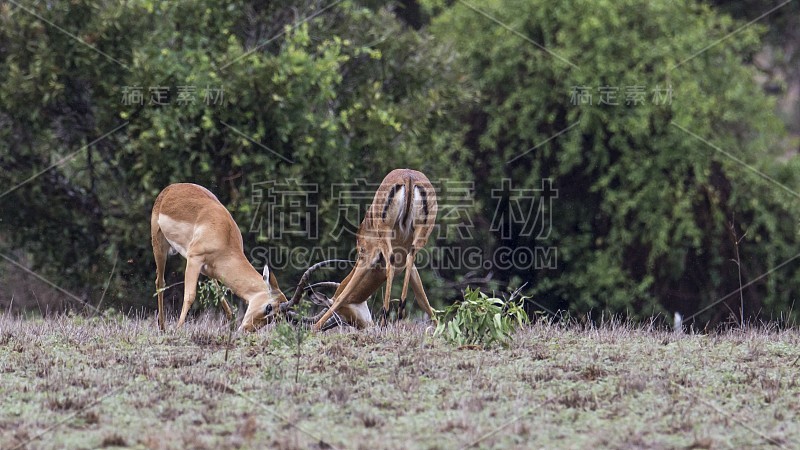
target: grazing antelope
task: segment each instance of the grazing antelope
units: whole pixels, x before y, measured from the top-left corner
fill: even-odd
[[[338,313],[347,323],[358,328],[363,328],[372,325],[372,318],[366,302],[385,280],[386,284],[382,313],[382,323],[386,322],[389,312],[392,282],[396,269],[405,270],[404,279],[398,313],[398,317],[404,316],[406,298],[409,282],[414,293],[417,303],[435,321],[435,316],[424,290],[414,262],[416,254],[426,244],[435,222],[438,208],[435,190],[426,176],[420,172],[408,169],[395,169],[385,177],[378,189],[357,234],[358,258],[354,268],[338,287],[333,297],[331,306],[314,325],[315,330],[327,329],[334,324],[328,322],[334,313]]]
[[[278,306],[288,300],[280,290],[276,279],[265,264],[262,277],[251,265],[244,255],[242,235],[230,213],[209,190],[199,185],[184,183],[168,185],[157,197],[151,214],[151,237],[157,272],[156,281],[158,300],[158,323],[161,330],[165,329],[163,295],[165,266],[168,255],[179,253],[186,259],[183,306],[177,327],[181,327],[195,298],[198,279],[200,273],[220,281],[248,303],[247,310],[239,330],[253,331],[268,321],[278,310]],[[221,304],[230,321],[233,312],[224,298]]]

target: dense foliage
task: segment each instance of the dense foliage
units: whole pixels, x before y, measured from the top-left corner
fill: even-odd
[[[0,245],[27,257],[37,271],[96,305],[111,274],[107,305],[152,307],[154,269],[149,242],[149,211],[159,190],[173,181],[191,181],[210,187],[229,208],[245,234],[246,251],[258,268],[269,258],[286,290],[310,262],[350,253],[366,199],[364,183],[376,183],[393,167],[415,167],[442,187],[440,227],[429,246],[457,251],[462,263],[469,249],[478,250],[481,264],[442,264],[443,255],[429,257],[436,270],[421,270],[435,304],[456,298],[465,283],[484,283],[497,290],[527,282],[530,309],[623,313],[638,317],[680,311],[687,317],[742,286],[745,315],[773,318],[788,310],[800,287],[796,265],[780,265],[796,254],[797,159],[784,157],[786,138],[772,101],[756,82],[758,72],[750,63],[765,28],[752,25],[724,38],[743,24],[697,1],[492,0],[484,2],[404,1],[394,5],[358,1],[178,2],[80,0],[32,5],[0,4]],[[738,310],[740,299],[736,294],[699,316],[717,322]],[[503,266],[495,255],[532,248],[535,260]],[[525,199],[537,215],[519,220],[520,195]],[[180,281],[180,264],[175,259],[170,281]],[[282,193],[275,210],[267,208],[275,192]],[[343,213],[342,204],[362,206]]]
[[[530,322],[523,306],[526,298],[504,300],[496,297],[491,297],[477,289],[474,290],[467,288],[463,299],[445,308],[438,317],[439,321],[434,332],[434,336],[441,336],[451,344],[462,346],[484,346],[489,347],[495,344],[507,346],[511,340],[513,333],[524,325]]]
[[[773,113],[773,105],[754,81],[756,69],[743,63],[758,49],[760,28],[751,26],[705,50],[706,46],[734,30],[738,24],[697,2],[585,1],[504,1],[482,2],[479,10],[470,3],[447,9],[434,22],[434,33],[449,37],[461,54],[461,61],[481,88],[481,101],[463,120],[472,126],[466,135],[470,158],[468,165],[485,193],[496,179],[511,178],[518,188],[537,188],[543,178],[552,178],[559,195],[553,204],[549,244],[559,248],[557,270],[517,273],[534,284],[534,297],[551,308],[650,315],[661,311],[693,313],[740,287],[739,267],[744,284],[769,271],[772,275],[744,289],[745,315],[759,311],[775,317],[793,302],[799,287],[796,269],[772,270],[796,254],[797,160],[777,161],[782,152],[782,126]],[[718,320],[739,309],[740,297],[734,295],[702,317]],[[535,235],[525,239],[519,229],[506,244],[516,247],[541,245]],[[627,96],[635,85],[647,92],[640,103]],[[585,86],[592,98],[580,97]],[[740,264],[735,261],[738,240]],[[509,28],[491,24],[495,19]]]
[[[325,12],[315,1],[302,5],[277,2],[266,8],[246,2],[86,2],[61,2],[36,13],[94,46],[98,52],[72,40],[26,11],[4,5],[0,64],[3,126],[2,186],[14,186],[39,169],[66,156],[72,158],[1,198],[4,229],[14,246],[29,251],[37,267],[48,275],[96,300],[115,258],[122,260],[115,293],[121,303],[151,302],[153,264],[149,242],[149,211],[159,190],[171,182],[190,181],[209,187],[233,211],[255,264],[261,266],[268,250],[332,246],[346,252],[355,242],[353,233],[330,237],[338,218],[331,185],[352,182],[357,178],[379,181],[392,167],[409,166],[444,177],[452,171],[450,161],[460,149],[460,125],[447,114],[448,103],[458,104],[465,92],[448,65],[449,58],[427,36],[405,29],[387,10],[372,10],[346,1]],[[284,224],[252,197],[266,194],[270,181],[299,194],[310,194],[303,207],[317,206],[308,223]],[[281,278],[285,286],[315,254],[282,265]],[[120,127],[87,149],[84,145]]]

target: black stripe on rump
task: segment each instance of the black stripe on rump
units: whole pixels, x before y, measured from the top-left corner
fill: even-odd
[[[425,189],[417,187],[417,189],[419,189],[420,194],[422,198],[422,204],[424,217],[427,218],[428,214],[428,210],[427,193]]]
[[[382,212],[382,220],[385,220],[390,206],[396,193],[396,191],[403,185],[394,185],[390,190]]]

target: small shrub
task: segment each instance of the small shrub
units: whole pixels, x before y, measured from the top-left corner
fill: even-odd
[[[464,294],[464,300],[456,303],[445,308],[439,316],[439,324],[434,332],[434,336],[442,336],[450,343],[461,346],[472,345],[490,346],[496,343],[507,347],[512,331],[530,322],[523,308],[523,304],[526,297],[505,301],[499,298],[490,297],[479,290],[467,288]]]
[[[223,300],[232,293],[226,286],[214,279],[208,279],[198,282],[197,298],[202,308],[219,307]]]
[[[300,354],[302,345],[311,335],[310,328],[299,324],[297,325],[292,323],[287,320],[279,320],[276,324],[273,330],[273,344],[278,348],[284,347],[295,350],[295,354]]]
[[[310,328],[301,324],[294,324],[287,320],[279,320],[274,329],[274,334],[273,343],[279,347],[283,346],[294,349],[295,365],[295,383],[299,383],[299,372],[300,360],[302,356],[302,347],[304,342],[311,337],[311,333]],[[298,311],[300,315],[305,315],[307,310],[307,305],[301,305]]]

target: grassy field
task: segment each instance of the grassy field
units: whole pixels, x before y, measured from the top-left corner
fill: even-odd
[[[716,335],[676,335],[619,325],[587,330],[575,326],[535,325],[516,334],[511,348],[486,350],[458,349],[426,334],[425,326],[409,323],[365,331],[336,331],[314,335],[282,333],[273,328],[237,337],[227,346],[227,326],[217,318],[193,318],[181,332],[157,333],[154,320],[63,318],[30,321],[0,315],[0,449],[129,447],[146,448],[399,448],[705,448],[800,447],[800,331],[742,331]],[[305,337],[298,356],[296,336]]]

